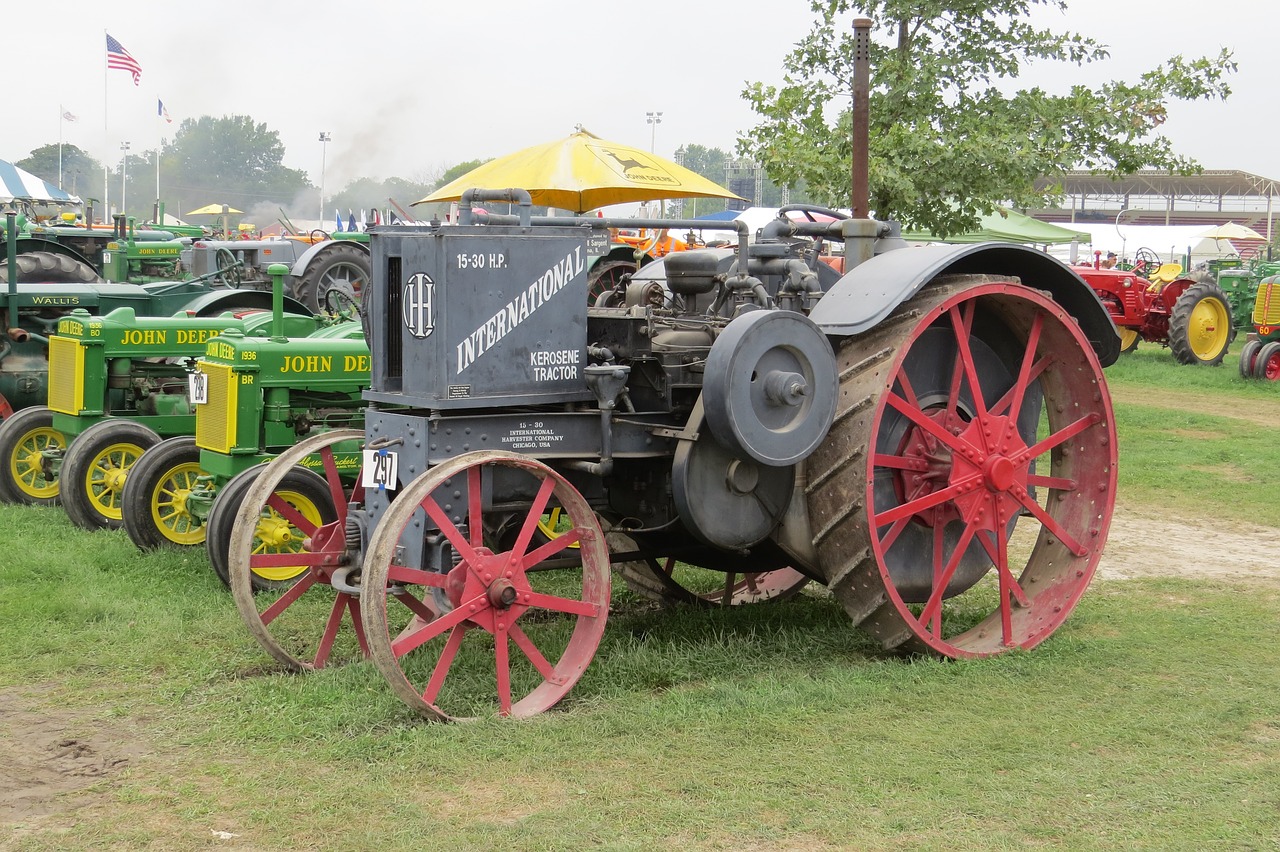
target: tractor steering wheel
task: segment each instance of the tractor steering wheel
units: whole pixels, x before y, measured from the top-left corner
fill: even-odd
[[[219,247],[215,253],[215,264],[217,271],[217,279],[225,286],[232,289],[238,289],[242,282],[242,265],[230,250],[224,247]]]
[[[324,313],[344,321],[361,318],[360,303],[352,290],[345,283],[333,286],[323,292],[322,303]]]
[[[1145,277],[1149,277],[1153,273],[1159,268],[1162,262],[1158,255],[1152,250],[1143,246],[1135,252],[1135,258],[1133,271]]]

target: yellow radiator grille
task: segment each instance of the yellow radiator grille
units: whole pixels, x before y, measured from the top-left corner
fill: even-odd
[[[1253,316],[1253,322],[1257,325],[1266,325],[1271,326],[1280,325],[1280,282],[1274,283],[1265,282],[1259,285]]]
[[[84,386],[84,357],[85,349],[77,339],[54,335],[50,337],[49,352],[49,376],[48,407],[56,412],[78,416],[83,408]]]
[[[235,444],[236,433],[238,393],[238,376],[230,366],[201,360],[197,367],[207,378],[207,403],[196,406],[196,443],[200,448],[223,453],[228,453]]]

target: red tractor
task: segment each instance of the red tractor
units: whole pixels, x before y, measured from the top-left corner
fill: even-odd
[[[1182,265],[1162,262],[1148,248],[1137,252],[1137,262],[1132,269],[1105,268],[1096,252],[1093,265],[1074,268],[1095,291],[1110,313],[1120,335],[1122,352],[1133,351],[1141,339],[1169,347],[1178,361],[1184,364],[1220,365],[1234,336],[1231,307],[1227,295],[1208,274],[1182,275]]]

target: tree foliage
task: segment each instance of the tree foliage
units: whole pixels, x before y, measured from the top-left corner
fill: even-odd
[[[1231,93],[1225,77],[1236,69],[1228,49],[1211,58],[1172,57],[1132,82],[1112,81],[1095,88],[1078,84],[1057,95],[1038,87],[1015,89],[1011,82],[1032,62],[1047,61],[1079,66],[1107,58],[1107,47],[1080,34],[1036,28],[1027,20],[1034,6],[1065,10],[1067,0],[860,0],[810,0],[816,23],[784,61],[785,77],[780,87],[751,83],[743,94],[763,121],[739,140],[739,151],[759,161],[773,180],[792,186],[803,179],[819,204],[849,205],[851,88],[853,61],[851,22],[856,13],[872,18],[870,168],[871,207],[879,218],[893,218],[943,236],[971,229],[1001,202],[1026,207],[1042,206],[1057,194],[1052,179],[1075,167],[1120,175],[1148,167],[1191,173],[1197,164],[1176,154],[1169,139],[1158,133],[1170,101],[1225,98]],[[1037,191],[1036,181],[1050,177],[1051,188]]]
[[[62,169],[62,187],[69,193],[83,197],[99,197],[103,186],[103,165],[76,145],[65,143],[61,145]],[[16,162],[15,165],[53,184],[58,184],[59,164],[59,144],[51,143],[32,150],[28,157]]]
[[[245,208],[257,202],[288,202],[301,190],[313,188],[305,172],[283,166],[284,148],[277,131],[269,130],[265,123],[255,123],[249,116],[235,115],[216,118],[208,115],[182,121],[172,142],[165,144],[161,160],[162,188],[167,195],[176,192],[187,201],[187,206],[212,202],[230,202]]]

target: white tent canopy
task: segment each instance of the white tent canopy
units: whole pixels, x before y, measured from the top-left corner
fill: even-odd
[[[58,203],[79,204],[81,199],[68,193],[56,186],[4,160],[0,160],[0,203],[8,203],[19,200],[35,203]]]
[[[1081,257],[1091,258],[1094,251],[1101,251],[1104,257],[1109,252],[1114,252],[1122,258],[1132,259],[1139,248],[1149,248],[1165,261],[1183,263],[1186,254],[1190,251],[1192,266],[1203,261],[1236,255],[1239,251],[1229,240],[1207,238],[1205,234],[1210,234],[1222,226],[1190,225],[1172,225],[1166,226],[1105,223],[1077,223],[1070,223],[1070,228],[1091,234],[1091,243],[1080,247]]]

